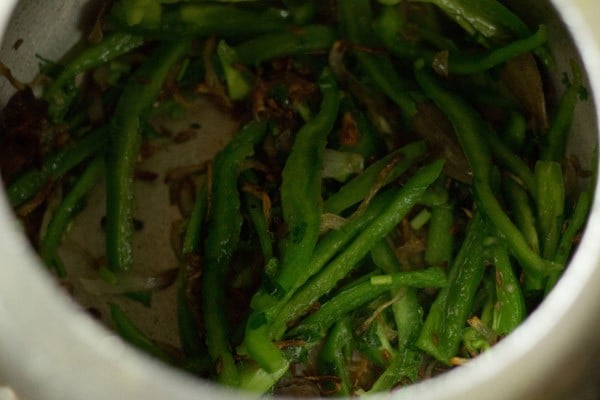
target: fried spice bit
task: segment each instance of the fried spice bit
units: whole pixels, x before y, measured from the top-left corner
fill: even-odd
[[[217,42],[215,37],[211,37],[206,42],[203,51],[203,57],[205,69],[205,81],[196,87],[195,91],[200,94],[205,94],[211,96],[217,105],[226,111],[231,111],[233,108],[233,104],[227,93],[226,87],[221,81],[215,69],[215,66],[212,58],[216,51]]]
[[[291,68],[287,64],[285,60],[279,60],[275,66],[276,72],[271,74],[267,79],[262,75],[258,77],[257,82],[250,96],[251,101],[252,113],[256,118],[268,118],[275,121],[281,132],[290,131],[295,132],[302,122],[298,118],[297,113],[297,109],[312,99],[317,92],[317,87],[313,81],[297,72],[293,72]]]
[[[0,137],[0,171],[4,182],[10,182],[17,174],[30,167],[41,164],[41,143],[42,131],[47,123],[47,104],[35,98],[31,90],[27,89],[16,93],[9,101],[3,112],[3,131]]]
[[[102,314],[100,310],[94,307],[91,307],[87,308],[87,311],[90,316],[96,320],[101,320],[102,318]]]
[[[18,38],[14,43],[12,47],[15,51],[19,49],[24,42],[25,41],[21,38]]]
[[[23,204],[16,210],[16,214],[24,220],[28,217],[35,211],[40,209],[46,202],[52,192],[53,184],[49,181],[34,197]]]
[[[271,224],[271,215],[272,203],[268,193],[256,185],[245,182],[240,190],[250,194],[260,200],[261,200],[263,214],[268,228]]]
[[[40,228],[41,228],[46,210],[47,201],[52,193],[53,183],[49,183],[44,186],[40,192],[33,198],[19,207],[16,211],[16,213],[20,220],[23,226],[27,237],[31,244],[35,246],[38,240]]]
[[[450,360],[450,365],[455,366],[460,366],[465,364],[470,360],[465,358],[459,357],[452,357]]]
[[[159,176],[159,174],[153,171],[141,169],[137,168],[134,172],[134,178],[141,181],[148,182],[153,182],[157,180]]]
[[[345,146],[355,146],[359,143],[360,139],[360,134],[357,122],[352,113],[346,111],[342,118],[342,126],[339,132],[339,137],[340,145]]]

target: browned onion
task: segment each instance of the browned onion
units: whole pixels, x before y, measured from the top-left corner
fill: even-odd
[[[540,132],[545,132],[548,128],[549,124],[548,120],[544,90],[541,75],[534,57],[530,52],[516,57],[508,61],[503,69],[501,74],[502,80],[528,114],[528,116],[534,123],[534,130]]]

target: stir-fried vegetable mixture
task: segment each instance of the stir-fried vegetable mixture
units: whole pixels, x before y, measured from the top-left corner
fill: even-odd
[[[164,346],[137,326],[117,303],[111,303],[109,319],[117,332],[133,345],[166,362],[199,376],[249,391],[290,395],[350,395],[386,391],[429,377],[478,355],[517,327],[557,283],[584,226],[591,201],[591,175],[565,148],[575,105],[586,97],[577,63],[565,75],[565,86],[548,91],[544,70],[554,68],[545,26],[530,27],[498,0],[189,1],[177,0],[116,0],[102,9],[86,45],[76,49],[61,63],[44,62],[39,79],[16,93],[4,111],[5,128],[0,139],[1,168],[9,199],[47,267],[61,279],[68,280],[58,249],[90,192],[101,183],[106,189],[105,255],[97,269],[98,279],[82,279],[85,288],[99,295],[125,296],[148,305],[156,291],[176,285],[179,349]],[[152,142],[185,142],[185,132],[158,131],[155,119],[179,120],[191,112],[199,97],[206,98],[240,124],[238,134],[207,164],[181,167],[167,182],[185,223],[174,235],[179,266],[151,278],[141,276],[132,239],[145,223],[136,217],[136,203],[153,200],[136,197],[134,189],[140,181],[156,179],[138,168]]]

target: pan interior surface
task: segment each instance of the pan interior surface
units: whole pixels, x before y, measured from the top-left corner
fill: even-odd
[[[90,318],[85,309],[93,308],[106,318],[109,314],[106,302],[98,302],[84,294],[78,296],[79,305],[72,302],[45,272],[23,236],[6,200],[3,196],[0,203],[0,255],[6,268],[0,268],[0,348],[7,350],[0,359],[0,376],[27,399],[72,399],[140,398],[151,399],[242,398],[249,395],[232,392],[211,383],[199,381],[150,359],[125,345],[100,324]],[[600,283],[600,247],[592,242],[600,233],[600,223],[590,223],[570,266],[552,294],[521,327],[495,347],[464,367],[393,394],[393,398],[443,399],[482,398],[491,399],[560,398],[578,384],[596,353],[580,344],[599,342],[593,339],[594,327],[600,326],[600,316],[589,316],[589,309],[600,306],[600,292],[591,288]],[[542,22],[548,25],[551,49],[557,61],[554,74],[547,77],[549,86],[562,90],[563,72],[569,71],[571,59],[577,59],[587,72],[589,100],[579,104],[575,117],[569,151],[578,156],[584,168],[594,169],[596,161],[591,151],[598,143],[598,121],[595,100],[600,85],[598,47],[592,32],[575,4],[583,1],[526,2],[512,1],[511,5],[533,24]],[[30,82],[37,73],[36,56],[56,61],[83,37],[86,25],[101,1],[76,0],[69,2],[56,1],[52,7],[34,0],[21,0],[17,5],[5,33],[0,58],[20,81]],[[158,179],[163,181],[167,170],[211,159],[227,142],[239,126],[207,102],[198,105],[201,111],[190,118],[201,127],[192,140],[179,147],[173,144],[145,162],[143,169],[161,172]],[[176,208],[168,202],[168,187],[161,184],[136,187],[136,198],[153,200],[138,203],[139,218],[144,224],[143,234],[136,236],[135,248],[142,249],[148,243],[159,243],[150,251],[140,252],[139,264],[157,273],[176,266],[177,258],[169,244],[171,223],[176,217]],[[98,189],[88,202],[88,206],[78,218],[89,223],[78,224],[70,233],[61,255],[68,270],[87,265],[91,277],[94,269],[88,259],[98,258],[104,249],[103,234],[100,221],[104,214],[103,189]],[[175,345],[177,340],[174,306],[175,289],[168,289],[153,300],[153,308],[163,310],[159,319],[140,304],[125,301],[121,305],[141,328],[164,343]],[[5,105],[12,92],[11,86],[3,79],[0,83],[0,106]],[[589,220],[600,222],[599,208],[595,203]],[[8,15],[1,8],[10,6],[11,0],[0,6],[0,16]],[[565,372],[564,365],[574,366]]]

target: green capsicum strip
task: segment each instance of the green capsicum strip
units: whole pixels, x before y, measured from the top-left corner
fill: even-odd
[[[382,8],[380,13],[373,24],[373,30],[386,48],[396,57],[403,60],[415,60],[420,58],[425,59],[427,63],[431,63],[435,55],[434,51],[432,51],[411,41],[407,40],[402,37],[401,31],[404,27],[405,22],[402,13],[398,11],[398,7],[388,6]]]
[[[495,332],[502,335],[510,333],[525,319],[527,314],[523,295],[520,284],[511,264],[507,251],[502,243],[497,243],[492,250],[492,256],[496,271],[496,295],[497,301],[494,308],[494,315],[492,327]]]
[[[185,38],[214,36],[224,39],[246,38],[253,35],[272,32],[283,31],[289,28],[289,11],[280,9],[270,9],[260,12],[247,10],[231,5],[206,3],[202,4],[191,4],[186,2],[178,4],[162,11],[159,20],[142,21],[138,24],[130,25],[127,21],[126,16],[117,10],[113,11],[109,17],[109,22],[118,30],[146,36],[163,40],[178,40]]]
[[[572,215],[568,218],[566,228],[563,233],[555,255],[555,261],[561,265],[566,265],[576,240],[577,236],[584,227],[592,204],[592,195],[588,190],[584,190],[580,194],[574,208]],[[550,276],[548,280],[546,288],[546,293],[550,291],[558,281],[561,271],[560,271]]]
[[[194,360],[202,360],[206,358],[207,349],[201,339],[198,322],[188,303],[187,293],[187,276],[186,263],[202,250],[201,236],[205,228],[205,222],[208,209],[208,186],[205,180],[200,186],[198,191],[192,212],[188,221],[184,236],[182,253],[183,257],[180,263],[180,269],[177,284],[177,318],[180,341],[184,354]]]
[[[562,96],[546,137],[546,142],[542,148],[540,156],[540,160],[561,162],[565,156],[566,144],[568,134],[574,114],[576,106],[579,100],[583,77],[580,69],[576,62],[572,60],[571,65],[573,78],[571,82]]]
[[[208,234],[206,239],[204,255],[205,260],[202,278],[202,290],[203,310],[207,347],[212,360],[218,367],[218,378],[220,382],[233,386],[237,385],[239,380],[238,372],[230,349],[229,336],[225,315],[223,285],[226,272],[238,243],[242,222],[240,210],[240,196],[237,183],[239,174],[245,160],[254,154],[254,146],[262,140],[266,131],[266,124],[259,122],[249,122],[215,158],[210,216],[208,223]]]
[[[439,205],[431,207],[431,219],[429,223],[426,248],[425,253],[425,260],[428,265],[449,265],[452,259],[454,247],[454,236],[453,232],[454,224],[454,205],[450,203]]]
[[[392,305],[392,309],[396,324],[398,347],[398,352],[396,352],[390,364],[382,373],[372,386],[369,392],[388,391],[395,387],[405,376],[413,381],[417,380],[420,365],[423,358],[423,353],[415,348],[415,343],[423,324],[423,309],[419,302],[415,288],[411,287],[404,287],[402,290],[404,291],[403,295],[397,302]]]
[[[322,373],[328,375],[336,375],[340,380],[340,389],[335,394],[347,396],[352,395],[352,383],[347,366],[348,360],[350,359],[349,348],[349,339],[352,335],[350,323],[349,319],[345,318],[336,323],[331,329],[323,347],[319,354],[319,368]]]
[[[513,41],[506,45],[489,51],[483,54],[469,55],[451,51],[448,56],[448,74],[461,75],[473,74],[486,71],[507,61],[517,56],[534,50],[544,45],[547,41],[547,28],[542,24],[535,33],[524,38]]]
[[[563,264],[567,263],[576,235],[585,225],[592,203],[592,196],[589,191],[581,191],[573,212],[568,221],[567,227],[562,235],[555,258],[556,262]]]
[[[537,223],[540,240],[541,250],[543,257],[550,259],[554,259],[556,251],[562,232],[564,207],[565,205],[565,190],[563,181],[562,168],[559,162],[539,160],[535,166],[537,213]]]
[[[460,250],[451,267],[448,278],[450,285],[440,291],[431,307],[416,343],[418,347],[430,354],[442,362],[449,363],[450,359],[457,353],[465,325],[471,311],[476,293],[484,274],[486,262],[489,256],[484,241],[490,236],[490,225],[485,216],[476,213],[467,229],[467,233]]]
[[[410,119],[417,113],[416,105],[407,93],[407,83],[402,80],[388,56],[381,54],[370,53],[358,50],[355,54],[361,66],[380,91],[390,98],[403,112],[405,118]],[[369,0],[344,0],[337,3],[340,22],[347,38],[352,45],[372,47],[379,44],[373,41],[376,36],[372,29],[372,10]]]
[[[512,214],[513,220],[524,236],[531,249],[538,254],[540,254],[540,248],[538,234],[536,226],[536,221],[529,197],[525,189],[516,182],[510,177],[505,177],[502,182],[502,186],[507,204]]]
[[[390,364],[381,374],[371,387],[367,393],[372,394],[384,392],[388,392],[398,386],[405,376],[414,382],[418,379],[418,372],[423,360],[423,356],[422,352],[413,350],[409,348],[405,348],[396,354]]]
[[[204,221],[206,217],[208,206],[208,185],[206,181],[203,181],[198,189],[194,205],[185,231],[183,243],[183,255],[186,256],[193,253],[197,253],[201,251],[201,236]]]
[[[62,149],[52,154],[45,159],[39,169],[32,169],[25,172],[7,187],[7,196],[12,207],[17,207],[33,197],[50,181],[57,180],[83,161],[97,153],[105,146],[108,134],[107,133],[108,127],[104,126],[95,130],[77,141]]]
[[[504,46],[496,48],[480,54],[470,54],[462,53],[453,49],[448,49],[447,74],[464,75],[482,72],[501,64],[518,55],[529,52],[538,48],[547,42],[547,28],[542,24],[536,32],[523,38],[511,42]],[[402,27],[401,17],[395,7],[384,7],[379,17],[374,24],[374,29],[385,46],[393,55],[401,59],[409,60],[424,59],[430,65],[436,56],[434,52],[419,46],[412,42],[402,39],[400,31]]]
[[[536,195],[536,181],[534,174],[526,163],[512,151],[510,149],[497,135],[492,132],[488,132],[485,137],[492,154],[492,158],[496,160],[497,163],[505,168],[514,175],[522,182],[523,186],[534,199]]]
[[[320,113],[298,132],[291,152],[287,160],[282,174],[281,197],[283,215],[290,232],[288,241],[283,258],[280,275],[276,278],[277,285],[285,292],[297,287],[298,274],[311,260],[318,237],[321,215],[321,178],[320,174],[327,137],[332,129],[336,119],[339,106],[340,94],[332,75],[327,69],[318,81],[323,95]]]
[[[391,305],[396,326],[398,349],[401,353],[408,345],[413,343],[420,330],[423,311],[416,296],[416,292],[413,287],[394,287],[390,292],[391,296],[401,295],[399,299]],[[374,246],[371,252],[371,258],[376,266],[388,274],[396,273],[402,271],[402,267],[398,261],[397,257],[385,239]],[[406,271],[408,266],[403,267]],[[373,279],[382,279],[377,277]]]
[[[263,204],[261,200],[255,196],[249,193],[244,193],[243,197],[250,220],[258,237],[264,261],[266,263],[273,258],[274,253],[273,246],[273,235],[269,230],[263,209]],[[249,178],[249,174],[246,174],[246,178],[252,182],[254,182],[254,177]]]
[[[405,172],[420,158],[424,155],[427,149],[424,141],[419,141],[407,145],[394,151],[370,165],[365,171],[346,183],[335,193],[330,196],[324,203],[324,211],[330,213],[339,214],[361,201],[366,197],[382,171],[388,164],[394,160],[399,159],[386,177],[385,182],[387,184],[398,178]]]
[[[528,36],[532,33],[522,19],[497,0],[412,0],[424,2],[433,3],[446,13],[446,15],[457,23],[469,34],[486,47],[494,43],[505,43],[515,38],[523,38]],[[534,52],[549,69],[554,66],[554,61],[547,47],[541,46],[535,48]]]
[[[145,39],[143,37],[124,33],[115,32],[104,37],[102,41],[88,47],[83,51],[78,54],[76,58],[69,62],[45,92],[44,97],[48,102],[48,114],[54,122],[61,122],[68,110],[72,102],[77,95],[77,91],[74,86],[74,78],[79,74],[89,70],[119,57],[142,45]]]
[[[283,57],[299,55],[316,52],[327,52],[336,40],[336,35],[335,30],[330,27],[322,25],[310,25],[283,32],[262,35],[244,42],[234,47],[234,49],[237,54],[237,61],[242,64],[257,65],[272,59]]]
[[[140,128],[143,115],[151,106],[155,100],[171,67],[183,56],[189,47],[188,41],[161,44],[154,53],[134,74],[129,80],[120,98],[114,115],[110,123],[109,142],[107,153],[107,202],[106,225],[106,253],[109,268],[116,272],[122,272],[130,270],[133,264],[133,253],[132,249],[134,194],[133,196],[134,171],[141,142]]]

